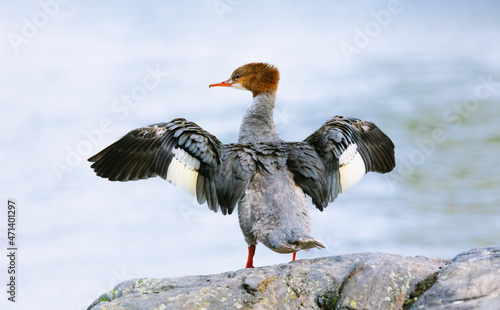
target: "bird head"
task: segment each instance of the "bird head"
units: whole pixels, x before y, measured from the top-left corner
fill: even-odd
[[[209,87],[213,87],[217,86],[222,87],[232,87],[238,89],[248,90],[251,91],[254,97],[263,93],[276,92],[280,76],[278,70],[275,66],[265,63],[249,63],[235,69],[228,80],[222,82],[209,85]]]

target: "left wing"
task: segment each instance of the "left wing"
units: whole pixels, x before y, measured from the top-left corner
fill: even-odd
[[[158,123],[133,130],[117,141],[89,159],[96,174],[111,181],[127,181],[151,178],[158,175],[195,196],[200,204],[207,201],[210,210],[218,211],[218,199],[216,185],[221,158],[221,144],[218,139],[194,123],[179,118],[167,123]]]
[[[195,196],[201,205],[206,201],[210,209],[216,212],[220,208],[223,214],[231,214],[237,204],[244,194],[251,180],[255,174],[256,166],[255,160],[247,148],[238,144],[223,144],[215,137],[194,123],[180,118],[167,123],[154,124],[133,130],[117,141],[89,159],[89,161],[94,162],[91,166],[98,176],[114,181],[126,181],[144,179],[159,176]]]

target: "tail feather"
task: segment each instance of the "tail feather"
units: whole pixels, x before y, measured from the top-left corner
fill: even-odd
[[[300,250],[306,250],[314,248],[326,248],[326,246],[321,242],[311,237],[305,237],[307,238],[300,239],[296,241],[293,243],[281,243],[281,247],[277,250],[277,252],[286,253],[292,253],[296,252]]]
[[[326,248],[326,246],[321,242],[311,237],[309,237],[298,241],[297,242],[302,250],[303,249],[320,248]]]

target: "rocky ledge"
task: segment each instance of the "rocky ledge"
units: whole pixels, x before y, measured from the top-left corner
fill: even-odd
[[[461,254],[450,260],[422,257],[407,257],[393,254],[373,253],[350,254],[306,260],[299,260],[286,264],[241,270],[212,275],[162,279],[136,279],[123,282],[110,291],[100,296],[88,309],[134,309],[500,309],[500,247],[477,248]]]

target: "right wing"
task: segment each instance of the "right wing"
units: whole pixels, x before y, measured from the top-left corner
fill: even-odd
[[[360,181],[363,176],[370,171],[382,173],[390,172],[395,166],[394,145],[390,139],[373,123],[353,118],[345,118],[341,116],[335,116],[308,137],[301,143],[291,143],[292,148],[287,165],[294,175],[295,182],[303,189],[305,193],[312,197],[314,203],[318,209],[322,210],[337,197],[339,193],[343,193]]]

